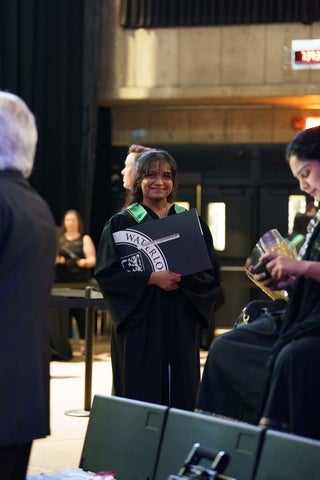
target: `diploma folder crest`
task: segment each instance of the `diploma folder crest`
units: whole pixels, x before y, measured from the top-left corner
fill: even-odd
[[[147,272],[167,270],[184,275],[187,275],[210,269],[212,265],[203,235],[201,226],[196,209],[192,209],[185,212],[168,216],[162,219],[152,221],[122,230],[114,233],[113,236],[120,258],[123,269],[129,272]]]

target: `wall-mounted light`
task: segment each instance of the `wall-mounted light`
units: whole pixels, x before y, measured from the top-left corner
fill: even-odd
[[[306,117],[305,122],[305,128],[311,128],[320,125],[320,117]]]

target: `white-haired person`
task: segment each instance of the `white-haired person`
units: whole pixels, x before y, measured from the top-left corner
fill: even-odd
[[[31,186],[28,179],[32,171],[37,142],[37,129],[34,117],[24,101],[14,94],[0,91],[0,312],[0,336],[1,340],[0,359],[0,466],[2,480],[25,480],[33,440],[49,434],[49,362],[50,358],[49,307],[51,287],[54,276],[54,265],[56,250],[55,224],[51,213],[46,203]]]

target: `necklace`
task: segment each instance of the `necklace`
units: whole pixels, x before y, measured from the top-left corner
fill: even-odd
[[[147,207],[150,208],[151,208],[158,217],[161,218],[167,217],[171,206],[171,204],[168,204],[170,205],[166,208],[161,210],[157,210],[151,207]]]
[[[168,216],[169,208],[162,210],[158,212],[155,213],[157,214],[159,218],[163,218]]]

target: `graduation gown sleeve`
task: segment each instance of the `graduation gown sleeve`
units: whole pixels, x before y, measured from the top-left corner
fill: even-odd
[[[132,314],[135,309],[142,299],[149,279],[150,274],[146,272],[126,272],[122,268],[112,234],[117,231],[130,227],[134,221],[122,214],[115,214],[106,224],[103,230],[98,251],[97,261],[94,275],[106,300],[109,309],[116,326],[117,333],[123,333],[129,330],[139,322],[139,318]]]

